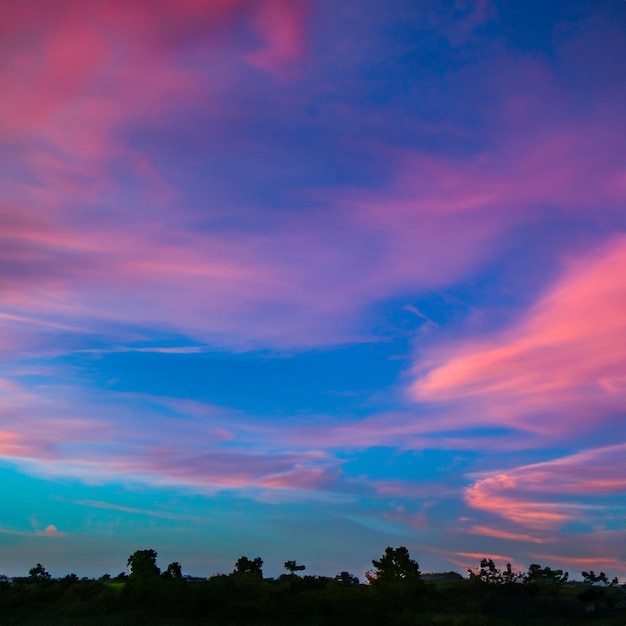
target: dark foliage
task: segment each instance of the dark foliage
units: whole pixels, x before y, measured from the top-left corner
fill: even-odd
[[[130,579],[149,579],[160,575],[160,570],[156,564],[157,554],[153,549],[136,550],[128,559],[127,563],[130,573]]]
[[[287,561],[284,563],[284,567],[290,574],[294,574],[297,571],[302,571],[306,569],[306,565],[298,565],[295,560],[289,560],[291,561]]]
[[[485,558],[467,580],[452,572],[421,576],[417,562],[411,559],[407,548],[387,548],[381,558],[372,561],[376,571],[370,573],[370,584],[362,584],[346,570],[334,577],[297,576],[294,569],[275,580],[262,578],[262,559],[241,557],[231,575],[218,575],[207,580],[184,577],[179,563],[173,562],[160,577],[154,550],[139,550],[129,557],[130,576],[104,576],[97,580],[80,579],[74,573],[54,580],[40,564],[30,570],[28,577],[12,580],[0,576],[0,625],[5,626],[124,626],[148,624],[175,626],[290,626],[295,623],[304,626],[377,626],[381,625],[466,626],[490,625],[497,626],[573,626],[585,624],[623,626],[626,607],[626,591],[593,571],[581,583],[569,582],[567,573],[533,564],[522,577],[508,566],[504,571],[499,571],[491,559]]]
[[[29,570],[29,578],[31,582],[38,583],[43,583],[49,581],[51,578],[51,574],[47,572],[45,568],[38,562],[37,565]]]
[[[377,586],[401,583],[405,584],[410,583],[414,584],[420,581],[421,574],[418,563],[411,558],[408,550],[404,545],[397,548],[387,547],[385,552],[379,560],[373,559],[372,563],[375,569],[373,572],[367,572],[366,576],[371,585]]]
[[[259,557],[250,560],[247,556],[243,556],[238,559],[235,566],[234,575],[242,575],[253,576],[259,578],[263,578],[262,565],[263,567],[263,560]]]

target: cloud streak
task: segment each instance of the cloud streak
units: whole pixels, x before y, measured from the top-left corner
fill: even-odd
[[[599,524],[605,515],[606,502],[622,500],[626,491],[626,474],[620,461],[626,451],[626,442],[617,445],[581,451],[575,454],[550,461],[505,470],[482,478],[466,489],[464,498],[470,507],[492,513],[524,528],[533,530],[550,529],[555,532],[571,521]]]
[[[516,326],[493,337],[440,349],[419,364],[424,372],[412,386],[413,398],[426,402],[464,402],[472,405],[479,420],[513,427],[548,436],[562,437],[565,425],[570,432],[587,430],[606,420],[621,419],[626,393],[624,373],[626,365],[626,319],[622,313],[626,304],[626,239],[621,236],[611,241],[596,254],[588,255],[571,262],[564,276],[537,303]]]

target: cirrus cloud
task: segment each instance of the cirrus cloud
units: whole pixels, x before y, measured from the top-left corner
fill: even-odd
[[[517,325],[492,337],[436,349],[419,366],[421,373],[410,389],[416,400],[433,403],[462,403],[472,407],[470,421],[505,425],[546,435],[563,436],[565,426],[569,432],[583,431],[611,419],[623,420],[623,409],[626,396],[626,285],[626,237],[618,236],[598,251],[569,262],[565,275],[532,308]]]
[[[626,490],[626,474],[622,461],[626,452],[626,442],[616,445],[586,450],[564,457],[545,462],[512,468],[480,478],[465,490],[465,500],[471,507],[492,513],[523,528],[532,529],[551,529],[556,532],[567,523],[573,521],[590,524],[607,523],[605,508],[606,501],[617,500],[623,501]],[[626,515],[624,508],[615,511],[615,516]]]

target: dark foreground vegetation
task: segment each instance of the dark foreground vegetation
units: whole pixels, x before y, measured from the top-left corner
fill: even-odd
[[[567,573],[534,564],[524,573],[514,572],[509,565],[501,572],[490,559],[485,559],[465,578],[456,573],[422,574],[406,548],[386,548],[381,558],[372,560],[374,569],[366,574],[366,585],[346,571],[332,577],[303,575],[304,566],[290,560],[285,563],[287,573],[276,579],[264,579],[261,558],[240,557],[232,574],[200,579],[184,576],[179,563],[171,563],[163,572],[157,567],[155,550],[139,550],[128,558],[129,575],[123,573],[113,578],[107,575],[99,579],[80,579],[73,574],[55,580],[40,563],[31,569],[28,577],[11,579],[0,577],[0,626],[132,626],[136,625],[281,626],[411,625],[428,626],[509,626],[536,625],[573,626],[587,624],[622,626],[626,625],[626,590],[615,580],[609,581],[603,573],[583,572],[584,582],[570,582]]]

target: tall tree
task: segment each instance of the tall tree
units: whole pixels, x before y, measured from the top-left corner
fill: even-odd
[[[371,584],[383,584],[395,582],[416,582],[420,580],[421,574],[418,563],[410,557],[408,549],[404,545],[397,548],[387,547],[381,558],[372,560],[375,570],[372,572],[366,572],[366,577]]]
[[[157,552],[152,549],[147,549],[143,550],[136,550],[128,559],[127,564],[131,578],[136,579],[148,578],[160,575],[160,570],[156,564]]]

